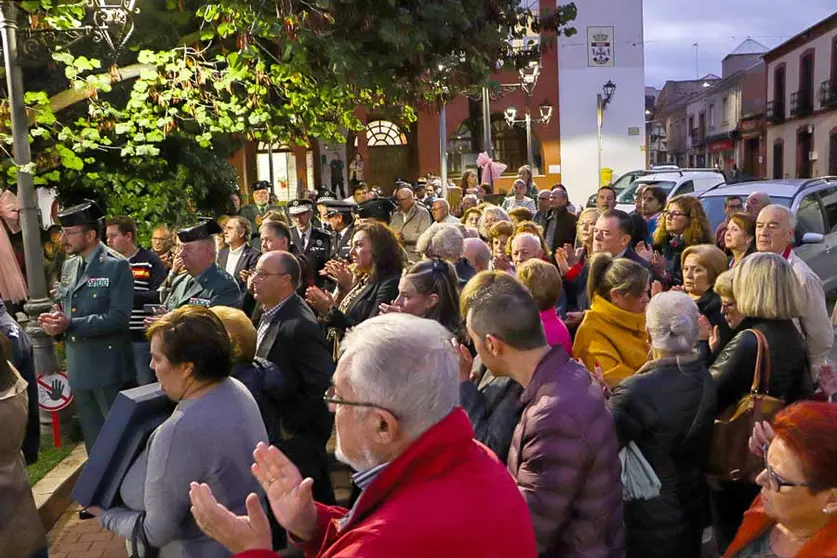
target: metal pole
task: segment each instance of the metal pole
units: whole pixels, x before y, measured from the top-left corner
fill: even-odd
[[[603,99],[601,94],[597,94],[596,100],[597,102],[597,168],[596,187],[597,191],[601,185],[602,165],[602,143],[603,145],[602,136],[603,112]]]
[[[481,98],[482,102],[483,138],[483,150],[488,153],[489,157],[494,158],[494,151],[492,143],[490,104],[490,99],[489,92],[487,87],[483,87]]]
[[[440,168],[441,190],[441,194],[443,198],[447,199],[448,186],[447,181],[448,174],[447,161],[447,146],[446,117],[446,104],[443,104],[440,111],[439,121],[440,149]]]
[[[527,148],[527,163],[532,171],[532,175],[536,174],[535,169],[533,151],[531,114],[528,107],[527,107],[525,115],[526,138]]]
[[[25,112],[23,78],[18,56],[17,33],[18,9],[11,0],[0,1],[0,31],[2,38],[12,131],[15,163],[18,167],[17,180],[22,234],[30,300],[24,305],[28,317],[26,331],[33,341],[36,375],[53,373],[57,368],[52,337],[46,334],[38,325],[38,315],[51,311],[53,303],[48,297],[40,232],[37,195],[30,170],[31,154],[28,139],[28,122]]]

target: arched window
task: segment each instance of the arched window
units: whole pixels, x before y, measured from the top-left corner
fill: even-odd
[[[368,123],[366,129],[367,144],[369,147],[392,146],[400,146],[407,145],[407,136],[397,125],[392,122],[384,120],[376,120]]]
[[[271,193],[275,195],[277,202],[287,202],[297,197],[298,184],[297,180],[295,155],[290,146],[286,144],[259,142],[257,148],[257,179],[268,181],[272,186]]]

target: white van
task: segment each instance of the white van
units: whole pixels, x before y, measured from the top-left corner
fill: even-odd
[[[697,195],[717,185],[725,182],[725,178],[722,173],[714,171],[670,171],[654,174],[650,174],[639,178],[632,182],[628,187],[618,194],[616,199],[617,203],[616,208],[629,213],[635,210],[635,195],[639,185],[652,185],[662,188],[666,193],[669,200],[679,195],[690,194]]]

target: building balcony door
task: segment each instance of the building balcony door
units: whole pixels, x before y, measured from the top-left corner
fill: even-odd
[[[759,160],[760,148],[760,142],[759,138],[751,138],[745,140],[744,147],[744,151],[741,171],[745,177],[760,177],[761,173]]]
[[[811,178],[812,174],[812,163],[810,159],[810,154],[812,146],[812,134],[805,130],[804,130],[797,133],[797,178]]]

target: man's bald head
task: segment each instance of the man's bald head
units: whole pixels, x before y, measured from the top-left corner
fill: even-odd
[[[465,238],[463,245],[464,256],[477,272],[488,270],[492,255],[489,246],[482,240],[478,238]]]
[[[285,251],[278,250],[263,254],[259,259],[257,266],[257,270],[261,270],[266,274],[286,274],[290,276],[294,290],[298,286],[301,273],[299,263],[294,255]]]
[[[757,218],[761,210],[772,203],[768,194],[763,192],[753,192],[748,197],[746,203],[746,209],[752,216]]]

